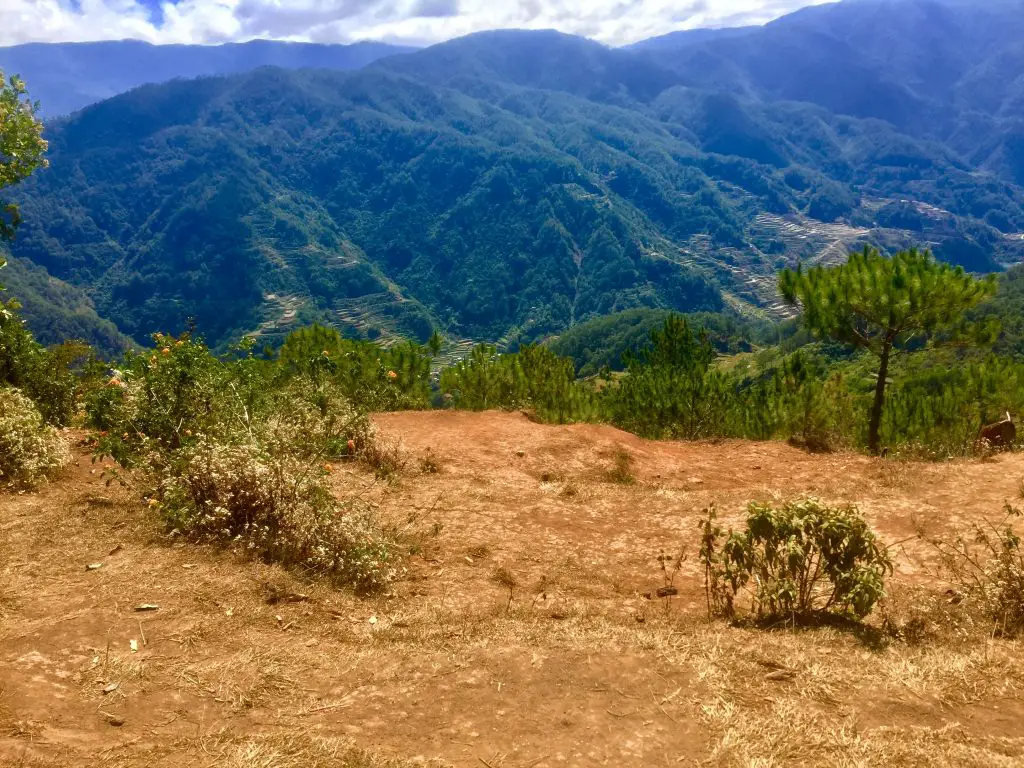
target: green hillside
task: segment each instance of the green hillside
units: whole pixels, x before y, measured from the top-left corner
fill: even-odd
[[[995,271],[1024,258],[1024,193],[1006,173],[988,172],[948,141],[872,117],[836,113],[825,103],[797,103],[750,86],[748,78],[696,83],[679,56],[730,55],[750,34],[712,35],[690,45],[619,51],[556,32],[483,33],[378,62],[359,72],[259,70],[236,77],[178,81],[138,89],[48,125],[51,166],[17,190],[26,222],[12,253],[88,294],[98,313],[137,341],[159,328],[173,332],[193,324],[216,346],[253,332],[273,342],[303,322],[320,321],[365,338],[427,337],[435,327],[451,339],[493,340],[509,346],[557,335],[589,319],[627,310],[728,311],[748,316],[787,316],[774,288],[776,269],[799,262],[835,263],[866,242],[891,250],[919,244],[972,271]],[[772,25],[755,33],[772,42]],[[871,78],[844,83],[867,88]]]

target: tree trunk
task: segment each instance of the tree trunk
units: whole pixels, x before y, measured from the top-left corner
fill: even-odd
[[[869,449],[871,453],[877,455],[880,448],[880,426],[884,402],[885,390],[892,344],[886,343],[882,349],[880,357],[880,364],[873,403],[870,417],[869,436]]]

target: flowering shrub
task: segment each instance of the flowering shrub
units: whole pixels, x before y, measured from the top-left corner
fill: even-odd
[[[120,369],[90,399],[88,411],[92,425],[100,431],[97,451],[115,458],[122,466],[136,468],[147,483],[152,502],[170,529],[186,539],[239,547],[259,558],[317,572],[364,592],[375,590],[394,577],[390,544],[374,524],[371,508],[360,503],[338,501],[326,487],[327,460],[366,455],[375,438],[368,416],[354,406],[335,378],[297,371],[286,377],[270,362],[255,358],[244,345],[226,358],[214,356],[202,343],[187,336],[173,338],[157,334],[153,351],[128,355]]]
[[[45,423],[42,416],[31,400],[16,389],[0,387],[0,486],[21,489],[36,487],[60,469],[70,458],[65,440],[55,429]]]
[[[204,438],[184,451],[164,470],[155,504],[172,530],[194,541],[237,545],[259,558],[288,565],[298,565],[366,593],[381,588],[396,575],[389,544],[374,523],[370,508],[354,502],[343,503],[336,500],[322,482],[325,471],[288,455],[273,456],[256,445],[222,445]]]
[[[262,426],[263,441],[271,452],[277,455],[287,454],[314,460],[321,459],[352,458],[364,454],[376,439],[374,427],[366,413],[358,411],[337,385],[330,382],[317,382],[305,377],[297,377],[273,395],[268,402],[266,423]]]

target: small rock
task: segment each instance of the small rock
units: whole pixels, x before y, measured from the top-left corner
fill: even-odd
[[[139,648],[137,639],[131,639],[129,642],[130,651],[133,653],[137,653]]]
[[[470,557],[465,555],[464,559],[466,563],[470,565],[474,565],[475,561]]]
[[[515,453],[516,457],[522,458],[526,456],[525,451],[521,450],[517,450]]]
[[[788,681],[795,678],[795,671],[784,669],[780,669],[765,675],[765,679],[771,681]]]
[[[393,622],[392,626],[396,628],[408,628],[410,625],[408,621],[403,619],[398,619]]]
[[[97,570],[103,567],[104,563],[94,563],[86,565],[86,571],[92,571]]]
[[[135,612],[151,612],[159,610],[159,606],[155,604],[141,604],[135,607]]]
[[[675,596],[679,593],[677,588],[670,586],[659,588],[656,592],[656,597],[663,598],[671,596]]]
[[[372,616],[368,619],[368,623],[372,625],[376,625],[378,623],[378,619],[376,616]]]
[[[109,551],[108,556],[112,556],[120,552],[123,548],[122,544],[119,543]]]
[[[124,718],[116,715],[107,714],[105,717],[106,722],[110,725],[115,727],[119,727],[123,726],[126,722]]]
[[[115,691],[119,688],[119,682],[112,682],[108,684],[103,688],[103,693],[107,694],[111,693]]]

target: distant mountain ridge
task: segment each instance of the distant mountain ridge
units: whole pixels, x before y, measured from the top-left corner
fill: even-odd
[[[0,48],[0,69],[9,74],[19,74],[30,84],[33,98],[40,102],[43,115],[49,117],[64,115],[145,84],[165,82],[174,79],[238,74],[264,66],[275,66],[287,69],[318,68],[338,70],[358,69],[383,57],[411,52],[416,48],[373,42],[361,42],[348,45],[301,43],[265,40],[217,45],[153,45],[142,41],[124,40],[87,43],[33,43]]]
[[[26,222],[12,253],[87,294],[99,315],[136,340],[157,329],[174,331],[192,319],[215,345],[251,332],[273,340],[298,323],[319,320],[371,338],[426,335],[435,327],[451,337],[512,344],[556,335],[590,318],[629,308],[783,313],[775,288],[775,270],[798,262],[835,263],[867,242],[889,249],[920,245],[972,271],[992,271],[1024,260],[1024,141],[1017,156],[1013,137],[1024,119],[1014,95],[1015,52],[1012,33],[1020,0],[1005,0],[972,17],[956,0],[849,0],[800,12],[758,29],[684,34],[621,50],[557,32],[498,31],[476,34],[414,52],[378,59],[355,71],[261,69],[238,75],[144,86],[48,125],[52,165],[18,190]],[[943,22],[916,35],[904,34],[930,17]],[[960,52],[988,40],[986,52]]]

